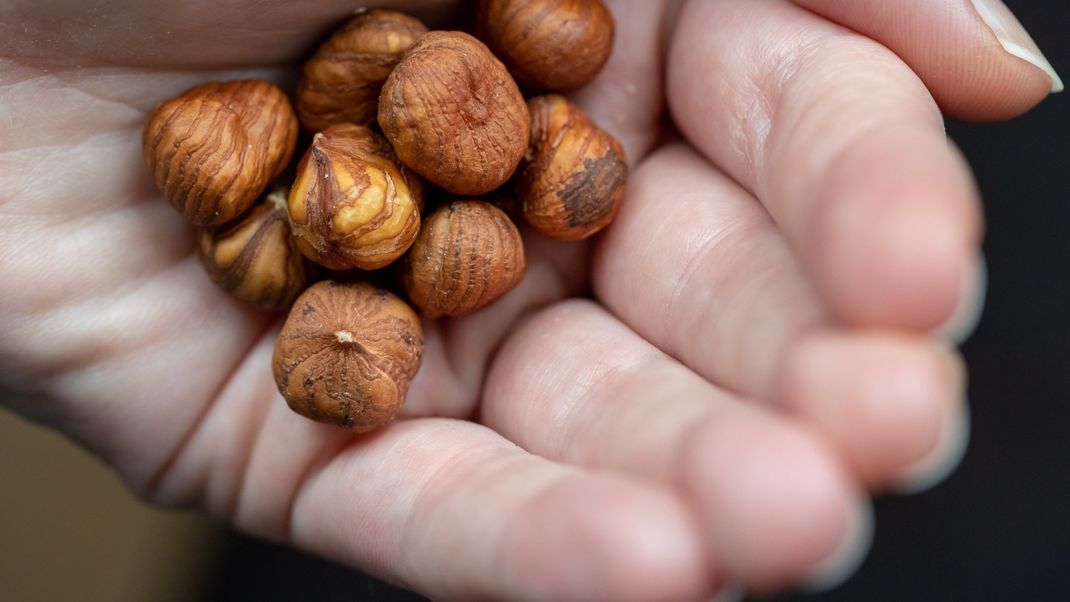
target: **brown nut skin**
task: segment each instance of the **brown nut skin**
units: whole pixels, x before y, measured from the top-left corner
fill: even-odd
[[[481,42],[466,33],[435,31],[426,35],[411,48],[387,79],[380,97],[378,119],[380,126],[401,160],[424,178],[457,195],[481,195],[497,188],[509,179],[523,155],[528,142],[530,124],[526,105],[516,84],[504,67]]]
[[[519,83],[537,90],[565,91],[577,88],[589,82],[601,71],[612,51],[615,27],[612,15],[600,0],[481,0],[476,19],[477,34],[509,69]]]
[[[366,127],[350,124],[337,124],[315,135],[310,147],[300,162],[288,202],[290,221],[298,247],[306,257],[330,269],[341,270],[356,268],[368,270],[384,267],[403,255],[419,232],[423,189],[418,177],[396,162],[390,145],[380,136]]]
[[[611,223],[619,210],[627,178],[628,168],[622,147],[614,137],[597,126],[580,108],[558,94],[533,98],[528,102],[532,118],[532,136],[528,151],[514,179],[515,207],[529,225],[546,236],[561,240],[577,240],[589,237]]]
[[[343,284],[327,280],[314,284],[297,299],[277,339],[273,357],[273,373],[279,390],[293,411],[313,420],[341,426],[359,433],[376,429],[390,422],[400,411],[411,383],[421,363],[423,337],[420,319],[406,303],[391,293],[364,283]]]
[[[516,227],[505,213],[487,202],[478,200],[457,200],[441,207],[428,216],[415,243],[406,258],[402,273],[403,284],[412,302],[429,318],[444,316],[457,317],[477,310],[495,301],[517,285],[525,273],[525,259],[523,243]]]
[[[143,152],[145,161],[156,184],[175,207],[195,226],[219,225],[238,217],[252,205],[272,180],[284,170],[292,157],[298,132],[297,119],[286,95],[274,85],[260,80],[240,80],[199,85],[159,105],[151,115],[143,131]]]
[[[296,110],[302,126],[314,133],[337,123],[351,123],[370,126],[376,122],[379,95],[384,82],[402,56],[428,30],[419,20],[396,11],[374,9],[363,12],[352,18],[327,40],[304,66],[303,74],[296,91]]]
[[[268,194],[263,202],[256,205],[238,221],[219,228],[200,228],[197,234],[197,248],[199,259],[212,280],[236,298],[263,310],[278,311],[288,309],[294,300],[310,283],[311,267],[298,250],[292,238],[286,210],[287,187],[280,187]]]

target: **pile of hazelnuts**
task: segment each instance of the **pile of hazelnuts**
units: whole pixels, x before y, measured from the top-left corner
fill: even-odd
[[[144,158],[164,196],[195,226],[199,257],[211,279],[235,297],[264,310],[290,312],[274,347],[273,371],[280,391],[292,409],[309,418],[363,432],[385,425],[397,415],[422,358],[423,333],[416,309],[427,318],[464,316],[495,301],[519,283],[525,272],[524,247],[516,221],[548,237],[568,241],[586,238],[610,224],[618,210],[628,170],[621,145],[565,97],[553,94],[581,87],[600,71],[613,48],[614,20],[600,0],[481,0],[475,13],[475,37],[459,31],[430,31],[413,16],[387,10],[361,10],[338,30],[305,62],[293,105],[280,88],[261,80],[215,82],[197,86],[157,106],[143,132]],[[307,147],[295,170],[289,169],[301,131]],[[532,94],[526,101],[517,82]]]

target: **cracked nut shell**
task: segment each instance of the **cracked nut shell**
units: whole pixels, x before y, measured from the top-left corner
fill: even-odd
[[[159,105],[152,113],[143,132],[143,152],[145,161],[156,184],[177,210],[196,226],[219,225],[238,217],[252,205],[272,180],[284,170],[293,155],[298,127],[296,116],[285,94],[272,84],[257,79],[213,83],[197,86]]]
[[[380,136],[366,127],[350,124],[337,124],[315,135],[310,147],[298,165],[296,178],[288,202],[290,220],[298,247],[303,254],[317,263],[335,270],[358,268],[368,270],[384,267],[405,253],[419,232],[423,189],[418,177],[397,163],[390,145]]]
[[[477,34],[509,69],[518,82],[537,90],[565,91],[577,88],[591,81],[604,66],[612,51],[615,25],[612,15],[600,0],[481,0],[476,19]]]
[[[460,195],[480,195],[495,189],[510,178],[527,147],[530,123],[527,108],[516,84],[503,66],[480,41],[465,33],[434,31],[425,36],[411,48],[387,79],[380,97],[378,119],[381,128],[402,161],[423,177],[452,193]]]
[[[213,281],[236,298],[262,309],[274,311],[287,309],[293,301],[308,285],[311,268],[298,250],[291,236],[286,207],[288,188],[282,187],[272,191],[263,202],[256,205],[239,221],[216,229],[202,228],[197,233],[197,248],[200,261]]]
[[[515,206],[528,224],[541,233],[558,240],[579,240],[592,235],[611,223],[618,211],[623,197],[628,170],[622,147],[614,137],[597,126],[580,108],[558,94],[532,98],[528,103],[532,119],[532,135],[528,151],[514,179]]]
[[[296,91],[296,109],[301,123],[308,131],[317,132],[337,123],[351,123],[369,126],[375,123],[380,91],[387,77],[404,54],[428,30],[419,20],[396,11],[373,9],[362,12],[348,21],[323,44],[303,67],[303,74]]]
[[[280,392],[294,411],[312,420],[341,426],[357,432],[366,432],[385,425],[398,414],[421,361],[423,337],[419,318],[407,304],[393,294],[364,283],[343,284],[332,281],[321,281],[306,290],[296,301],[278,337],[273,358],[273,373]]]
[[[503,211],[487,202],[478,200],[458,200],[441,207],[426,218],[416,241],[406,257],[402,277],[409,298],[429,318],[444,316],[458,317],[477,310],[499,298],[517,285],[525,274],[525,258],[523,244],[517,228]]]

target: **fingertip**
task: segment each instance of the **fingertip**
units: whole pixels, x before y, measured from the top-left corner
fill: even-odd
[[[1023,112],[1033,106],[1049,94],[1063,91],[1063,83],[1057,72],[1020,21],[1002,0],[970,0],[979,24],[978,29],[984,30],[979,36],[989,41],[989,45],[1003,50],[1003,61],[1008,72],[1018,75],[1018,96],[1033,96],[1034,102],[1025,106]],[[986,70],[990,73],[999,73],[1000,69],[996,67]],[[1015,90],[1005,90],[1011,97],[1015,98]],[[993,82],[992,88],[998,88],[999,83],[1008,84],[1004,82]],[[1003,90],[993,89],[993,96]]]
[[[716,415],[695,432],[684,467],[688,484],[703,508],[710,552],[722,566],[726,577],[750,590],[771,592],[798,582],[834,553],[849,532],[856,496],[839,466],[805,431],[745,411],[732,418]]]
[[[1061,86],[1056,86],[1051,77],[1034,65],[1020,58],[1008,55],[994,48],[980,54],[989,56],[987,69],[975,69],[970,71],[967,79],[940,85],[931,85],[930,90],[944,114],[953,119],[983,123],[1009,120],[1024,114],[1036,107],[1056,91],[1061,91]]]
[[[948,56],[943,62],[925,66],[921,76],[944,114],[955,119],[977,122],[991,122],[1012,119],[1033,109],[1061,86],[1057,86],[1053,69],[1050,74],[1035,63],[1010,53],[995,40],[983,24],[963,26],[969,33],[958,41],[959,46],[948,49]],[[971,49],[967,46],[969,38],[975,40]],[[918,57],[917,61],[928,61],[934,59]],[[957,70],[950,65],[961,65]]]
[[[864,561],[872,545],[875,521],[872,503],[867,499],[860,499],[854,506],[847,531],[834,551],[814,568],[804,582],[803,586],[804,592],[819,593],[829,591],[843,584],[855,574]]]
[[[794,0],[795,3],[879,42],[897,54],[922,79],[944,113],[955,118],[973,121],[994,121],[1012,118],[1027,112],[1041,102],[1051,93],[1062,90],[1061,80],[1029,34],[1001,0],[931,0],[921,3],[911,0],[858,0],[850,2],[830,2],[826,0]]]
[[[818,255],[820,262],[829,269],[823,278],[828,301],[840,318],[848,324],[856,326],[896,327],[918,332],[928,331],[951,318],[960,298],[963,267],[960,257],[965,254],[965,245],[955,240],[956,227],[925,220],[929,211],[917,211],[901,206],[890,212],[883,222],[868,221],[871,225],[865,228],[844,227],[841,231],[829,234]],[[905,233],[914,228],[913,236]]]
[[[909,468],[934,453],[948,424],[954,421],[964,389],[962,361],[940,344],[925,340],[884,333],[828,334],[810,336],[797,342],[785,357],[780,397],[787,407],[823,434],[855,476],[873,487],[883,487],[896,480]]]
[[[691,516],[681,501],[666,491],[656,491],[620,478],[586,475],[581,479],[566,479],[530,500],[521,514],[525,519],[514,523],[501,540],[507,548],[500,551],[499,571],[504,579],[523,584],[516,591],[526,591],[530,599],[561,600],[672,600],[697,599],[713,589],[715,577],[711,575]]]
[[[984,256],[979,254],[975,259],[970,268],[964,276],[965,280],[955,309],[950,319],[942,326],[935,331],[935,335],[956,345],[960,345],[970,338],[980,323],[983,313],[987,294],[988,278],[987,264]]]
[[[932,489],[946,480],[958,467],[964,459],[969,446],[971,427],[969,407],[967,403],[962,403],[951,419],[944,423],[939,440],[934,448],[928,455],[904,470],[898,479],[899,483],[894,487],[894,491],[901,495],[915,495]]]
[[[962,158],[929,130],[904,128],[899,130],[885,129],[866,136],[844,151],[834,164],[825,183],[823,210],[814,212],[811,240],[814,273],[829,305],[840,319],[850,325],[903,328],[926,333],[949,321],[958,305],[976,254],[982,225],[975,186]]]

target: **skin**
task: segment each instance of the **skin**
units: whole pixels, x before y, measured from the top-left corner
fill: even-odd
[[[248,532],[299,546],[442,599],[699,600],[730,582],[764,592],[804,581],[849,538],[870,492],[920,476],[919,468],[951,454],[940,442],[961,422],[963,385],[959,359],[933,331],[979,291],[970,290],[981,230],[977,195],[967,168],[945,139],[933,93],[961,114],[989,117],[1019,114],[1044,98],[1051,81],[998,49],[963,3],[894,3],[902,11],[951,10],[963,25],[935,32],[907,27],[885,32],[889,47],[936,49],[901,60],[887,48],[784,0],[697,0],[668,4],[636,0],[611,2],[621,41],[602,75],[572,97],[622,141],[634,171],[619,219],[605,235],[584,244],[557,244],[528,235],[528,278],[498,304],[467,318],[426,324],[425,364],[414,382],[404,420],[362,437],[310,422],[287,410],[271,379],[270,356],[280,321],[230,300],[205,277],[193,253],[191,230],[153,188],[140,157],[140,129],[154,104],[202,81],[249,76],[292,84],[299,59],[351,9],[351,2],[182,2],[40,2],[4,0],[0,7],[0,257],[0,382],[4,400],[17,411],[61,430],[112,464],[135,492],[156,503],[201,507]],[[448,2],[381,2],[419,12],[432,23]],[[915,73],[962,73],[950,88]],[[1017,83],[1015,95],[997,94],[1000,69]],[[994,52],[944,52],[939,44],[983,48]],[[844,10],[867,11],[867,2],[855,1]]]

